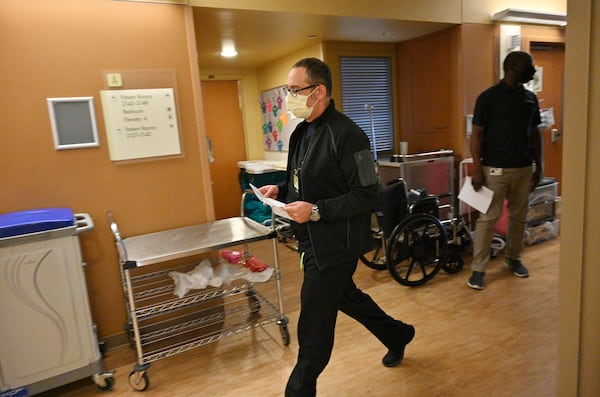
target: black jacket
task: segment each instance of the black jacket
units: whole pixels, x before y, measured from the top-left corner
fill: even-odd
[[[315,222],[309,222],[301,225],[293,223],[294,229],[299,230],[300,245],[310,242],[320,269],[357,259],[358,256],[372,249],[373,245],[371,234],[371,213],[378,206],[379,188],[373,157],[369,149],[369,140],[363,131],[349,118],[335,109],[333,99],[322,116],[310,122],[315,129],[307,147],[303,142],[310,123],[304,121],[297,126],[290,138],[287,167],[287,177],[285,182],[279,186],[278,200],[288,202],[300,200],[318,204],[322,220]],[[299,176],[299,190],[295,190],[293,181],[296,169]]]

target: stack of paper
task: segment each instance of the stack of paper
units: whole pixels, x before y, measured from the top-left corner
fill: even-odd
[[[479,191],[475,191],[472,185],[472,181],[471,177],[467,176],[462,187],[458,197],[459,199],[482,213],[486,213],[488,210],[492,200],[494,192],[488,188],[483,185]]]

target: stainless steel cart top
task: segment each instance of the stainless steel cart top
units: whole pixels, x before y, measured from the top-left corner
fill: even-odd
[[[271,238],[276,236],[272,229],[245,217],[235,217],[202,224],[162,231],[148,234],[125,238],[122,242],[126,251],[128,261],[135,261],[137,266],[144,266],[203,253],[233,245]]]

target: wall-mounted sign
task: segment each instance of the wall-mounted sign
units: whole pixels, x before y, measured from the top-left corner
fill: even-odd
[[[162,88],[160,89],[102,90],[101,94],[102,106],[103,107],[111,160],[115,161],[181,154],[180,138],[174,96],[173,88]]]

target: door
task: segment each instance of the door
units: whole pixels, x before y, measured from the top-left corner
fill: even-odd
[[[208,137],[212,145],[212,156],[214,160],[210,165],[211,180],[216,219],[223,219],[240,215],[241,197],[241,187],[239,181],[239,169],[236,162],[245,160],[245,144],[242,117],[238,92],[238,82],[230,80],[216,81],[212,80],[201,83],[205,124]]]
[[[563,107],[564,54],[565,50],[564,43],[531,42],[530,47],[530,52],[533,56],[535,65],[542,68],[541,79],[541,91],[537,93],[541,110],[553,108],[554,123],[551,127],[542,131],[543,141],[543,146],[544,176],[556,178],[559,183],[559,195],[561,186],[562,152],[563,141],[562,139],[563,127],[562,123]]]
[[[450,132],[450,70],[451,48],[449,34],[438,34],[413,42],[413,91],[411,96],[412,104],[412,115],[414,134],[410,137],[404,137],[408,142],[408,149],[410,153],[414,153],[438,150],[440,148],[452,147],[452,138]]]

